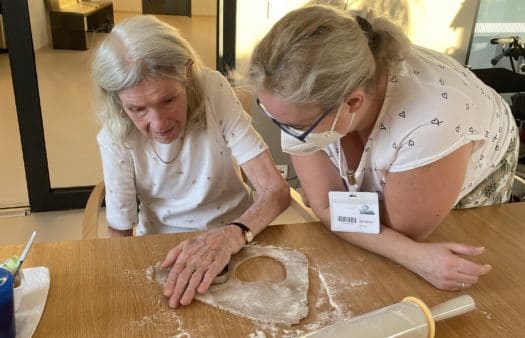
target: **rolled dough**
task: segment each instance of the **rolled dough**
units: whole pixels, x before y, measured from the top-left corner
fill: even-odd
[[[246,246],[239,253],[232,257],[230,264],[230,277],[225,283],[211,286],[205,294],[197,294],[195,298],[199,301],[249,319],[264,323],[293,325],[299,323],[300,320],[308,315],[308,305],[307,296],[309,283],[308,278],[308,265],[306,256],[300,252],[271,246]],[[236,276],[236,270],[239,265],[251,258],[261,256],[270,257],[282,263],[286,271],[286,279],[276,283],[265,281],[259,281],[247,282],[239,280]],[[168,270],[162,270],[158,264],[147,270],[147,276],[162,285],[166,282]]]

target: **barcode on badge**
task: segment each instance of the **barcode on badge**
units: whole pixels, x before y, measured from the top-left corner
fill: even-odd
[[[342,223],[357,223],[357,219],[356,217],[352,217],[338,216],[338,221]]]

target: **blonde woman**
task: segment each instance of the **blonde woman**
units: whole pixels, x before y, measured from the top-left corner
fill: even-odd
[[[203,67],[187,41],[182,38],[176,29],[150,16],[138,16],[117,24],[96,50],[92,64],[92,73],[99,95],[99,116],[102,126],[97,138],[100,147],[106,188],[106,214],[112,237],[132,235],[132,228],[136,225],[138,234],[153,234],[203,230],[207,231],[178,245],[168,253],[162,266],[171,268],[164,292],[172,308],[190,303],[196,292],[203,293],[228,262],[231,255],[237,252],[290,204],[289,188],[278,172],[262,139],[256,132],[229,84],[220,73]],[[243,182],[239,165],[257,192],[257,200],[252,200],[249,187]]]
[[[338,236],[353,244],[388,258],[416,273],[440,289],[455,290],[469,288],[492,269],[490,265],[474,263],[467,257],[483,254],[484,247],[450,242],[444,243],[431,243],[423,241],[440,223],[453,207],[464,208],[504,203],[508,200],[517,158],[517,129],[509,108],[502,98],[461,65],[445,55],[412,45],[400,28],[384,18],[363,18],[332,7],[318,5],[298,9],[283,17],[258,44],[252,55],[249,77],[258,97],[259,105],[281,129],[282,150],[290,153],[307,201],[326,226],[331,227],[329,191],[376,192],[379,199],[380,221],[379,235],[354,232],[335,232]]]

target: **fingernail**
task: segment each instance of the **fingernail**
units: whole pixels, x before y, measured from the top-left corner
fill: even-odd
[[[482,247],[478,247],[478,251],[480,252],[484,252],[485,251],[485,247],[481,246]]]

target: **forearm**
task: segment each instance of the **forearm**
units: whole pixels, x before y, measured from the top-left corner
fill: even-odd
[[[387,258],[399,264],[410,270],[414,271],[414,259],[419,243],[390,228],[386,226],[382,225],[380,234],[367,234],[355,232],[334,232],[335,235],[354,245]],[[329,208],[317,213],[324,225],[330,228]]]
[[[413,262],[418,243],[413,240],[394,230],[382,225],[380,234],[349,233],[351,232],[333,232],[339,237],[350,243],[374,253],[378,254],[391,260],[401,265],[410,270],[414,271]]]
[[[278,172],[268,150],[266,150],[254,158],[242,164],[242,169],[251,183],[255,187],[256,197],[254,202],[236,221],[243,223],[250,228],[251,232],[255,236],[261,232],[266,226],[290,205],[290,189],[288,185],[282,178]]]
[[[251,231],[255,235],[259,234],[264,228],[289,206],[291,201],[289,187],[284,181],[283,184],[279,184],[276,188],[258,191],[254,202],[238,219],[238,221],[243,223],[250,227]]]

